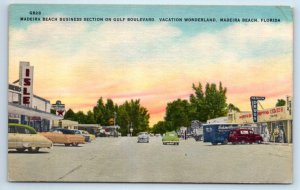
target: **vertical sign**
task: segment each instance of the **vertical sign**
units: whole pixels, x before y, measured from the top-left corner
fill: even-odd
[[[257,115],[258,117],[257,109],[257,105],[259,100],[265,100],[265,97],[257,96],[251,96],[250,99],[252,111],[253,121],[256,122],[257,122]]]
[[[20,62],[19,69],[19,82],[22,90],[21,93],[21,105],[26,105],[24,106],[32,107],[33,95],[33,72],[34,70],[32,65],[31,67],[29,62]]]

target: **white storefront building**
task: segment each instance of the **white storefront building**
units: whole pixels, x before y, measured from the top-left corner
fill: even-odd
[[[286,105],[267,109],[258,110],[257,122],[254,122],[253,119],[252,112],[232,112],[228,113],[227,117],[216,118],[207,121],[207,123],[219,123],[221,119],[224,123],[235,123],[240,125],[246,127],[253,129],[256,133],[261,134],[266,142],[287,143],[292,143],[293,120],[292,113],[292,104],[293,98],[288,96],[286,100]]]
[[[29,125],[33,127],[38,131],[48,131],[51,127],[52,120],[58,120],[63,118],[50,113],[51,107],[50,101],[38,96],[33,94],[33,66],[30,66],[30,62],[20,62],[19,73],[19,79],[13,84],[8,84],[8,123],[18,123],[25,124]]]

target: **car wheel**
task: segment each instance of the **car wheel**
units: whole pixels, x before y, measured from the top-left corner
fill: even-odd
[[[217,145],[219,143],[213,142],[212,141],[212,145]]]
[[[261,140],[257,140],[256,143],[261,144],[263,142]]]
[[[29,146],[28,151],[32,153],[36,153],[39,152],[39,147],[34,147],[36,148],[30,147]]]
[[[242,139],[241,144],[246,144],[246,142],[247,141],[243,140]]]
[[[17,150],[16,148],[17,152],[23,152],[27,149],[25,148],[17,148]]]
[[[228,140],[226,139],[225,139],[222,144],[224,145],[228,144]]]
[[[78,143],[72,143],[72,146],[78,146]]]
[[[65,143],[65,146],[70,146],[70,143]]]

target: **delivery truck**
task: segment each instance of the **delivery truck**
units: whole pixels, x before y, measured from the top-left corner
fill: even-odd
[[[203,142],[210,143],[213,145],[217,145],[219,143],[223,144],[227,144],[228,142],[228,138],[231,130],[239,127],[238,126],[237,124],[223,123],[211,123],[209,124],[204,124],[203,127]]]

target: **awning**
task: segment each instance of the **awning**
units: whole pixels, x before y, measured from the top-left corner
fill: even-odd
[[[8,113],[13,114],[24,115],[32,117],[40,117],[44,119],[53,120],[59,120],[63,119],[63,117],[57,116],[53,114],[43,111],[42,111],[35,109],[27,107],[24,106],[11,103],[8,103]]]

